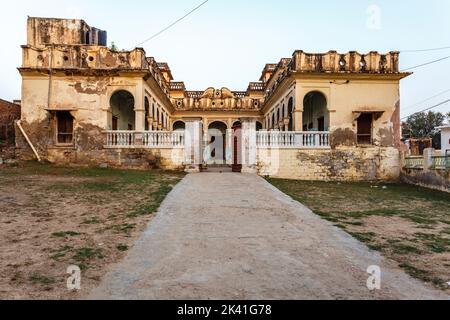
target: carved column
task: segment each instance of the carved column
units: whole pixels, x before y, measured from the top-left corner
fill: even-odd
[[[203,162],[202,147],[202,142],[201,144],[203,130],[202,126],[202,122],[200,118],[198,119],[188,119],[184,120],[186,125],[185,134],[185,172],[200,172],[200,167]]]
[[[257,151],[256,136],[256,120],[250,118],[241,120],[242,124],[242,173],[257,173],[256,164],[256,160],[257,156],[256,155]]]

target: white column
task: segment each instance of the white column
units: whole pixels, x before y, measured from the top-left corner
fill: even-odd
[[[241,119],[242,125],[242,173],[256,173],[256,154],[257,150],[256,139],[256,119]]]
[[[233,163],[233,154],[234,142],[233,129],[229,129],[227,130],[226,139],[226,164],[228,165],[232,165]]]
[[[185,134],[185,158],[186,172],[200,172],[200,166],[203,162],[202,151],[202,131],[203,131],[201,119],[189,119],[184,121],[186,125]]]

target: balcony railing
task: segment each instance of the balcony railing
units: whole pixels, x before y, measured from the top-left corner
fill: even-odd
[[[290,132],[268,131],[258,131],[257,134],[257,147],[262,148],[270,148],[315,149],[330,149],[330,132]]]
[[[153,131],[140,132],[134,131],[106,131],[107,138],[106,141],[106,148],[134,148],[155,149],[159,148],[161,149],[184,148],[185,142],[185,135],[184,131],[177,132]]]
[[[432,168],[435,169],[450,169],[450,157],[442,156],[435,156],[433,157],[432,158]]]
[[[410,169],[423,169],[424,167],[424,157],[422,156],[412,156],[410,157],[406,157],[405,160],[405,168]]]

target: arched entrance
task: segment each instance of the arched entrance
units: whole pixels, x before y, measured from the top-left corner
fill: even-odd
[[[119,90],[114,93],[110,99],[111,115],[111,130],[127,130],[131,131],[136,129],[135,114],[134,106],[135,102],[133,95],[129,92],[125,90]]]
[[[216,121],[211,123],[208,127],[208,144],[205,149],[205,155],[204,153],[205,160],[208,165],[222,165],[226,164],[226,142],[227,126],[224,122]]]
[[[294,104],[293,103],[293,99],[292,96],[289,100],[288,105],[288,111],[287,109],[289,121],[288,130],[289,131],[291,132],[294,131],[294,125],[293,108]]]
[[[183,121],[176,121],[173,125],[173,131],[185,131],[186,125]]]
[[[322,93],[317,91],[314,91],[307,94],[304,99],[303,124],[303,131],[329,131],[329,113],[327,107],[327,102],[326,98]]]
[[[263,124],[261,122],[257,121],[256,124],[256,131],[260,131],[263,130]]]

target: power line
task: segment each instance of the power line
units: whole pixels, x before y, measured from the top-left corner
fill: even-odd
[[[401,70],[401,72],[403,72],[419,68],[420,67],[421,67],[436,63],[450,58],[450,56],[447,56],[445,57],[425,63],[415,66],[405,69]]]
[[[450,46],[446,47],[442,47],[434,48],[425,49],[407,50],[400,50],[401,53],[413,53],[424,52],[437,51],[446,50],[450,49]]]
[[[209,1],[210,0],[206,0],[193,9],[183,16],[166,27],[160,31],[156,33],[142,42],[136,45],[136,47],[140,47],[141,46],[147,42],[152,40],[166,31],[171,28],[178,23],[193,13],[199,9]]]
[[[402,120],[406,119],[416,114],[427,111],[431,110],[440,106],[446,104],[450,102],[450,99],[448,99],[444,101],[431,107],[425,109],[414,113],[400,119]]]
[[[441,92],[434,95],[419,102],[409,106],[405,108],[402,109],[404,110],[408,110],[412,108],[422,104],[431,100],[448,92],[450,92],[450,89],[448,89],[446,90]]]

